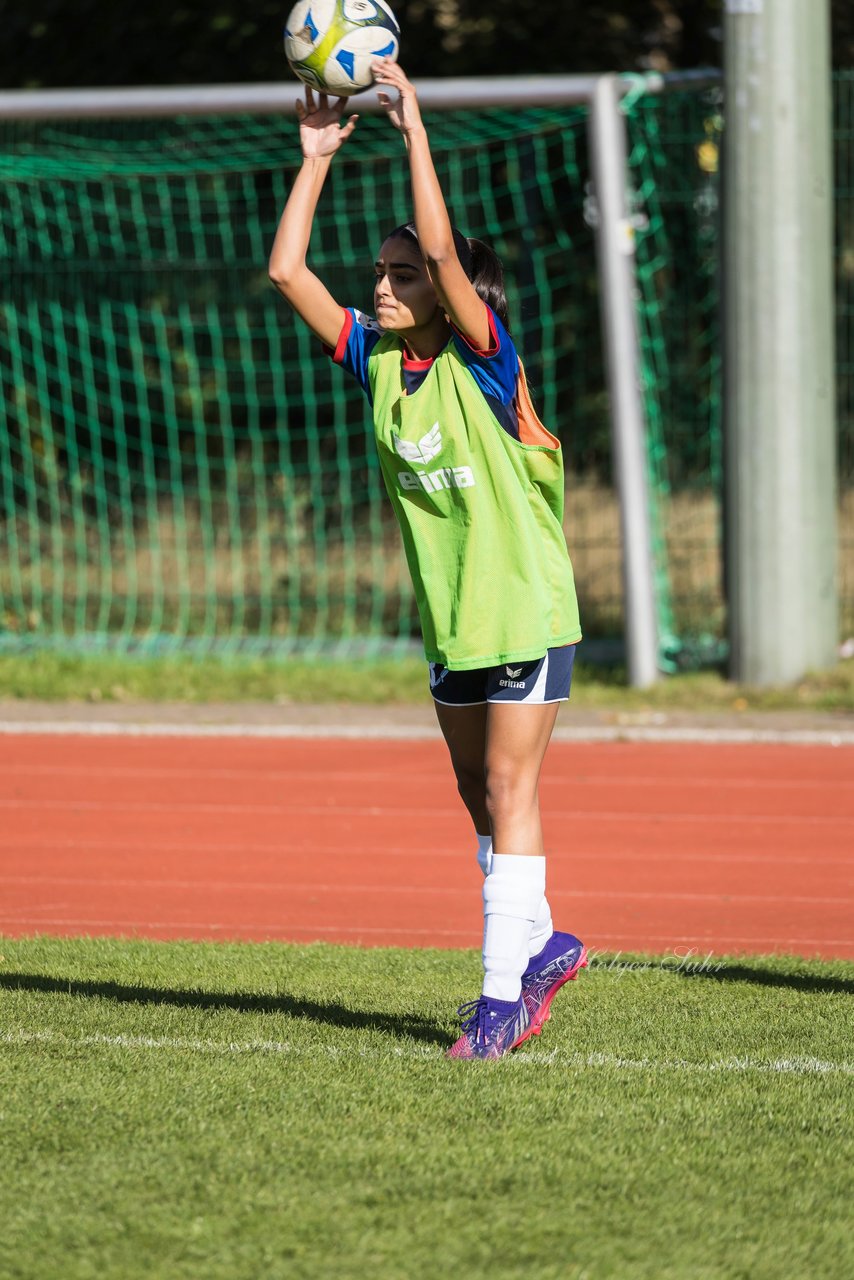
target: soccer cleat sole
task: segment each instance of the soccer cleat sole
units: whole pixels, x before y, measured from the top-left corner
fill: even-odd
[[[588,953],[587,948],[583,947],[578,960],[575,965],[558,979],[547,992],[540,1007],[532,1020],[524,1038],[533,1035],[540,1035],[544,1024],[549,1020],[551,1004],[557,992],[565,983],[576,979],[580,971],[588,965]],[[519,1040],[517,1044],[523,1042]]]

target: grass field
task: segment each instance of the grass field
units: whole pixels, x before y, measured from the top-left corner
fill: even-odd
[[[559,995],[544,1035],[498,1063],[449,1063],[443,1055],[453,1036],[455,1005],[478,990],[479,958],[474,952],[351,950],[333,947],[30,939],[0,942],[0,1211],[0,1272],[5,1280],[324,1278],[540,1277],[546,1280],[838,1280],[854,1274],[850,1213],[854,1157],[850,1015],[854,965],[783,958],[720,960],[594,956],[589,970]]]
[[[0,698],[129,702],[137,700],[204,702],[215,701],[256,701],[288,703],[368,702],[377,704],[430,702],[425,663],[418,657],[359,662],[279,661],[218,657],[136,659],[107,655],[80,657],[51,653],[24,656],[0,655]],[[624,672],[593,666],[584,661],[582,645],[573,680],[572,705],[579,708],[668,709],[717,711],[774,710],[854,711],[854,660],[848,658],[827,671],[814,673],[792,685],[763,689],[734,684],[715,671],[669,676],[647,690],[627,688]]]

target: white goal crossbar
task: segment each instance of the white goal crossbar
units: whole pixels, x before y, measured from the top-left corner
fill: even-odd
[[[98,117],[108,118],[249,113],[294,113],[300,86],[296,78],[285,82],[161,87],[93,88],[0,91],[0,120],[25,120]],[[566,105],[592,102],[601,75],[530,76],[424,79],[414,81],[423,106],[436,110],[470,107]],[[650,73],[615,77],[623,94],[639,88],[646,93],[660,93],[688,87],[701,88],[720,82],[720,72],[699,70],[664,74]],[[380,111],[379,102],[371,95],[359,94],[357,99],[360,112]]]

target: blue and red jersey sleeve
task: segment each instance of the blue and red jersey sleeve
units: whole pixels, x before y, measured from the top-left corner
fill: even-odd
[[[513,342],[497,315],[487,306],[490,335],[489,348],[485,351],[478,350],[466,336],[452,327],[452,340],[458,353],[468,366],[478,384],[484,392],[499,399],[506,404],[511,404],[516,392],[516,381],[518,370],[518,356]]]
[[[342,311],[342,327],[334,350],[328,346],[324,348],[334,361],[352,375],[370,398],[368,375],[368,363],[371,352],[383,335],[383,331],[374,319],[353,308],[347,308]]]
[[[490,331],[489,348],[485,351],[478,350],[462,333],[452,328],[451,341],[504,429],[518,439],[518,423],[515,408],[519,367],[518,356],[513,342],[499,318],[487,307]],[[371,353],[384,332],[374,319],[355,309],[346,309],[343,313],[342,327],[335,349],[324,348],[333,360],[355,377],[370,399],[368,364]],[[429,371],[433,360],[415,360],[403,354],[403,373],[405,386],[410,394],[415,393]]]
[[[515,407],[519,366],[518,355],[512,340],[498,316],[485,303],[490,331],[490,342],[488,350],[481,351],[474,347],[466,336],[452,327],[452,340],[457,351],[466,364],[494,414],[505,431],[518,440],[519,436],[518,420]]]

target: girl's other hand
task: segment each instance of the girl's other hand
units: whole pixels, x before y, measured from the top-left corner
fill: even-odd
[[[397,90],[398,98],[393,100],[388,93],[382,90],[378,90],[378,100],[385,110],[392,124],[405,135],[424,128],[414,87],[400,66],[390,58],[384,58],[371,65],[371,70],[377,83],[388,85]]]
[[[306,85],[304,103],[298,99],[296,103],[296,111],[299,121],[300,142],[304,158],[309,159],[332,156],[352,134],[358,119],[357,115],[350,116],[347,123],[342,127],[341,122],[347,98],[339,97],[330,108],[326,93],[319,93],[316,104],[313,89]]]

